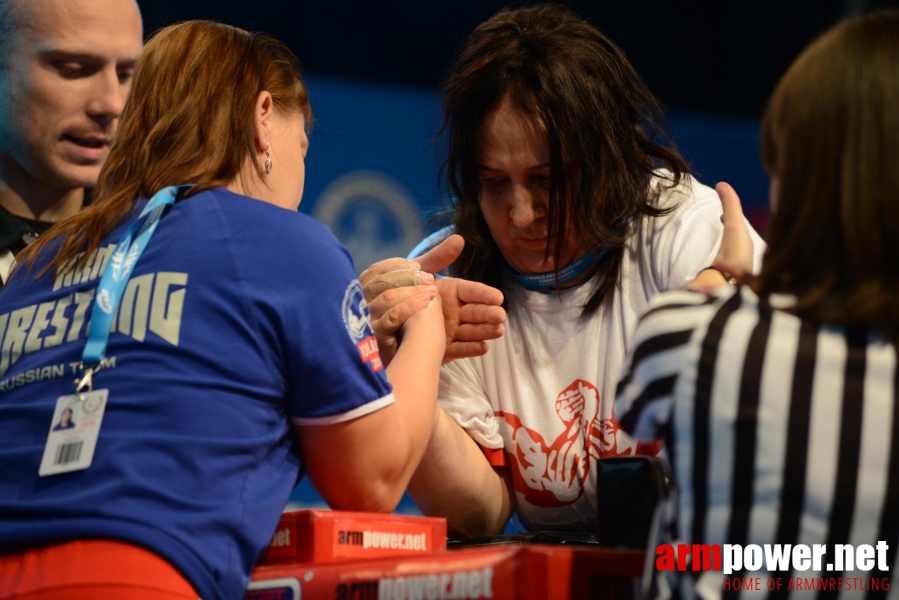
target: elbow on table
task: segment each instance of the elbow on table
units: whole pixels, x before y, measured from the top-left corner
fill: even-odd
[[[363,481],[346,482],[340,485],[320,488],[319,491],[330,507],[336,510],[347,510],[380,513],[392,513],[399,504],[405,491],[405,482],[401,481],[394,477],[382,476],[369,476]]]
[[[469,538],[481,536],[494,536],[503,534],[505,530],[508,519],[501,523],[496,520],[492,520],[485,517],[477,520],[471,519],[466,521],[452,518],[447,519],[447,528],[449,537],[458,539],[463,538]]]
[[[509,504],[479,503],[477,499],[449,493],[436,497],[432,494],[422,494],[421,486],[413,486],[410,490],[412,499],[423,513],[428,516],[444,518],[447,522],[447,528],[449,536],[456,539],[500,535],[504,533],[514,509]]]

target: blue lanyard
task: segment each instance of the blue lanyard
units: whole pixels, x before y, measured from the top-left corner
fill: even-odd
[[[558,281],[554,271],[536,274],[522,274],[507,263],[507,273],[521,283],[526,289],[534,291],[555,289],[557,281],[561,285],[574,280],[600,261],[609,251],[609,247],[601,247],[587,253],[577,260],[567,265],[558,272]]]
[[[557,279],[554,271],[536,274],[522,274],[506,262],[506,272],[529,290],[536,291],[543,291],[556,289],[557,281],[560,286],[576,279],[589,269],[601,261],[609,252],[611,248],[600,246],[591,251],[559,270]],[[616,229],[616,234],[621,235],[625,232],[628,220],[625,218],[618,222]]]
[[[113,319],[134,267],[153,235],[166,207],[174,203],[180,190],[189,185],[167,187],[159,191],[150,199],[138,218],[133,221],[117,245],[104,270],[98,285],[94,304],[92,308],[88,340],[82,355],[83,378],[78,382],[78,391],[85,387],[90,390],[92,373],[99,365],[105,355]],[[135,230],[139,223],[141,226],[135,238]]]

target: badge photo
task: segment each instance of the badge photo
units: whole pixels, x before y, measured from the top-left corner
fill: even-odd
[[[103,389],[59,397],[52,419],[39,470],[39,475],[44,476],[86,469],[91,465],[108,396],[108,390]]]

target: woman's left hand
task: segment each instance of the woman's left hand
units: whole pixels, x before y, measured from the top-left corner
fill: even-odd
[[[751,276],[753,270],[754,246],[749,228],[744,217],[739,197],[733,188],[725,182],[720,182],[715,187],[722,204],[723,213],[721,219],[724,226],[724,232],[718,252],[712,266],[731,275],[740,282],[746,282]]]

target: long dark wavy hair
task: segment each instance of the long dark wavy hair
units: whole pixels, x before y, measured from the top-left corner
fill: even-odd
[[[550,155],[547,259],[552,255],[557,273],[562,267],[564,240],[573,239],[580,248],[610,247],[612,251],[589,272],[596,286],[584,309],[584,315],[594,313],[618,280],[624,243],[638,218],[659,216],[669,211],[658,208],[648,184],[655,168],[665,165],[672,174],[664,186],[677,186],[689,171],[664,128],[666,122],[660,105],[618,47],[593,26],[565,7],[557,5],[543,5],[502,10],[474,30],[454,61],[442,86],[445,93],[443,121],[437,138],[446,145],[447,152],[441,173],[451,198],[454,229],[467,240],[464,252],[453,268],[452,274],[499,287],[504,262],[479,207],[481,184],[478,171],[478,131],[485,119],[507,98],[513,108],[533,117],[547,137]]]
[[[794,313],[818,321],[843,324],[882,323],[899,333],[899,108],[899,10],[877,12],[838,24],[811,44],[792,65],[776,87],[764,115],[762,127],[762,161],[777,183],[772,218],[767,230],[768,246],[763,266],[754,286],[760,294],[785,293],[797,296]]]

